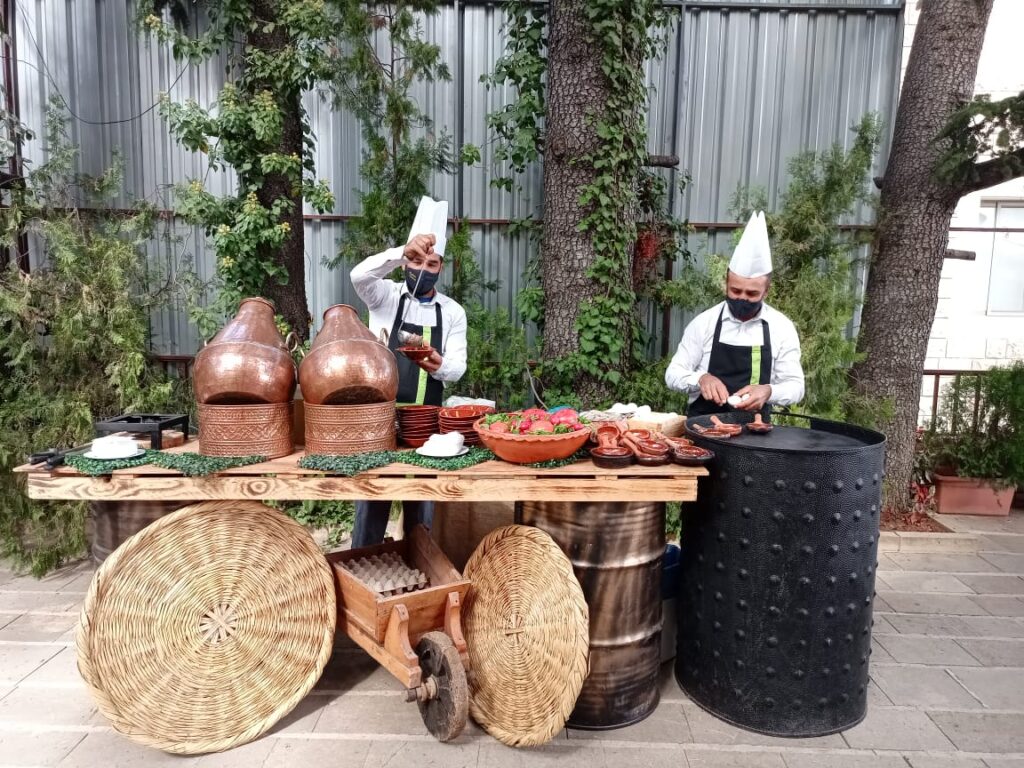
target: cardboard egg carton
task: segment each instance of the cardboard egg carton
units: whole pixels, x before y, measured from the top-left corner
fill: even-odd
[[[382,554],[351,560],[344,563],[344,567],[358,579],[375,591],[385,596],[391,596],[420,590],[429,586],[429,580],[422,572],[407,565],[397,553],[390,552]]]

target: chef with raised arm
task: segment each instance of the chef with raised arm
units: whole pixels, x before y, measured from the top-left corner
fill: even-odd
[[[391,248],[366,259],[352,269],[351,280],[356,292],[369,308],[369,329],[377,336],[386,329],[389,349],[410,345],[432,347],[431,355],[419,363],[396,352],[399,375],[398,404],[442,405],[445,385],[460,380],[467,368],[467,320],[465,311],[459,303],[439,292],[435,287],[444,267],[448,203],[423,196],[406,245]],[[385,535],[391,503],[387,501],[361,502],[357,504],[352,546],[357,547],[381,543]],[[433,503],[406,501],[404,505],[406,532],[420,522],[430,527]],[[403,281],[397,282],[387,278],[397,268],[404,268]]]
[[[698,315],[688,326],[666,372],[666,385],[671,389],[688,393],[691,399],[687,414],[695,416],[724,412],[735,409],[769,415],[772,406],[796,404],[805,396],[799,337],[792,321],[764,302],[771,285],[772,262],[764,212],[753,214],[730,261],[724,301]]]

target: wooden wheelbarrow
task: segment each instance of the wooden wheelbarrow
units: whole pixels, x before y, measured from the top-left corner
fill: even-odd
[[[442,742],[456,739],[468,720],[468,683],[469,656],[462,632],[460,611],[470,584],[453,566],[432,540],[424,526],[416,526],[406,539],[327,555],[333,569],[338,592],[338,631],[344,631],[407,688],[407,701],[416,702],[428,731]],[[420,590],[387,596],[358,578],[345,564],[358,559],[396,552],[405,563],[426,575],[430,585]]]

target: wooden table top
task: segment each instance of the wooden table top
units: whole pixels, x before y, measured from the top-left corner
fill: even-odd
[[[540,469],[493,460],[456,471],[437,470],[397,462],[347,478],[297,466],[306,453],[300,449],[287,456],[262,463],[230,469],[207,477],[186,477],[177,471],[152,465],[116,470],[107,476],[93,477],[83,475],[71,467],[61,466],[52,471],[24,465],[13,470],[27,475],[27,491],[30,498],[45,500],[205,500],[230,499],[283,500],[339,500],[380,499],[454,501],[690,501],[696,499],[697,479],[708,474],[705,469],[668,465],[661,467],[632,466],[621,470],[604,470],[587,460],[556,469]],[[198,440],[192,439],[184,445],[166,450],[171,453],[198,451]]]

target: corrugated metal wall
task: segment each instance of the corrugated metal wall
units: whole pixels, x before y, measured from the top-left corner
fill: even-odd
[[[698,225],[690,248],[699,253],[728,249],[731,196],[740,184],[764,186],[773,205],[786,187],[785,162],[800,150],[850,144],[850,127],[867,111],[878,111],[888,123],[894,113],[899,72],[903,0],[803,0],[750,2],[701,0],[673,5],[675,20],[664,57],[647,68],[652,91],[649,119],[651,153],[678,154],[693,180],[684,195],[673,194],[673,211]],[[182,151],[169,136],[154,106],[160,93],[209,105],[222,84],[223,62],[187,68],[137,33],[131,0],[20,0],[17,4],[18,87],[23,120],[41,136],[46,104],[58,91],[75,116],[68,125],[73,139],[82,147],[81,167],[88,172],[99,172],[118,149],[126,163],[125,191],[116,204],[128,206],[141,197],[170,209],[173,184],[199,177],[214,192],[231,189],[231,174],[208,173],[203,157]],[[472,143],[483,148],[482,166],[433,179],[433,194],[451,201],[453,215],[472,220],[474,246],[487,277],[501,279],[502,289],[490,298],[491,305],[512,308],[531,245],[522,237],[509,236],[505,221],[540,211],[541,168],[530,169],[523,193],[510,194],[490,187],[495,171],[484,117],[513,96],[505,90],[488,91],[479,81],[504,49],[503,15],[498,4],[476,0],[450,3],[424,24],[427,37],[441,46],[454,80],[422,88],[418,96],[437,126],[453,133],[457,144]],[[305,103],[317,136],[318,175],[329,179],[338,201],[333,216],[306,220],[307,288],[314,318],[336,301],[357,303],[344,268],[331,272],[320,262],[335,252],[346,218],[359,213],[356,193],[362,145],[356,120],[317,93],[309,93]],[[174,236],[152,243],[151,258],[169,272],[191,260],[201,276],[212,274],[214,255],[201,233],[179,222],[168,227]],[[182,312],[167,311],[154,318],[154,351],[166,354],[192,354],[200,342]],[[668,345],[676,345],[685,319],[679,312],[670,321]],[[26,158],[37,163],[46,155],[43,141],[26,146]],[[663,324],[652,312],[648,320],[658,336]],[[852,223],[868,222],[872,212],[863,210]],[[876,162],[875,175],[883,168],[887,145]]]

